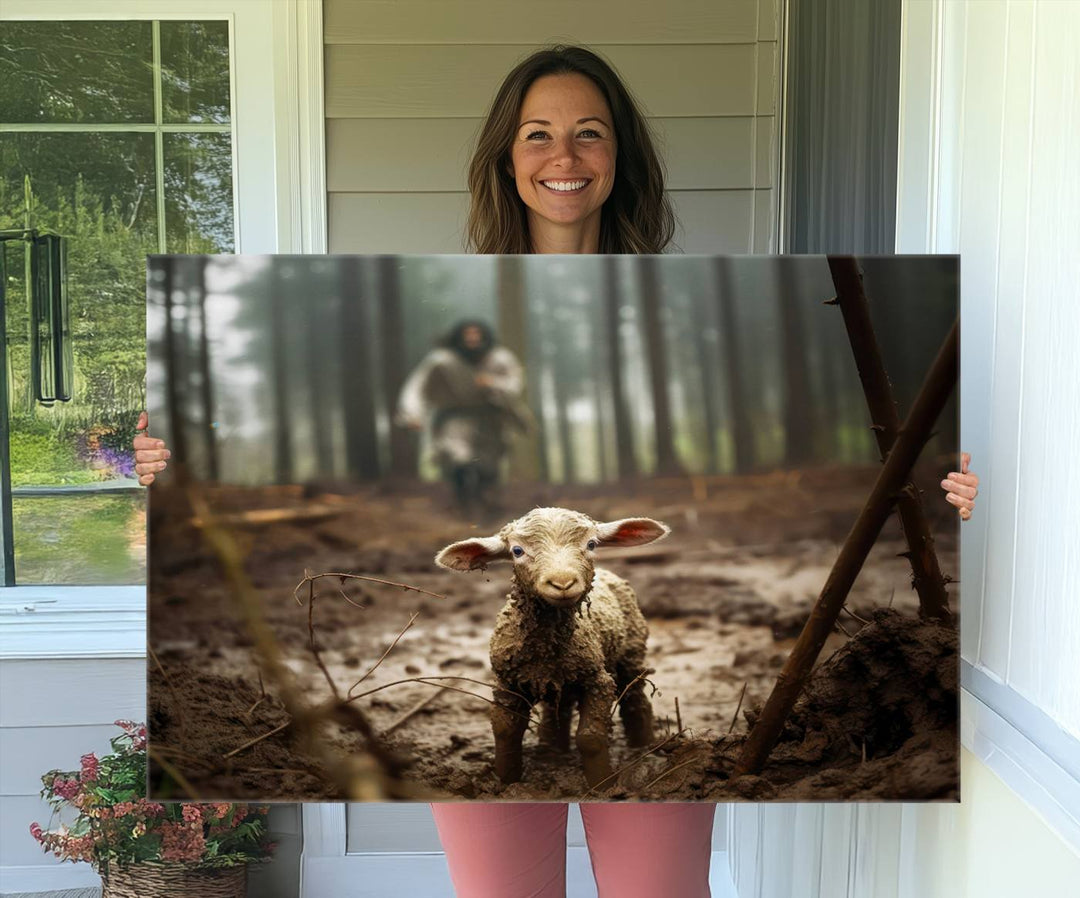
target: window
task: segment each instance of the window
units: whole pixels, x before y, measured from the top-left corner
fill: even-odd
[[[7,571],[7,583],[125,584],[145,582],[145,497],[134,476],[130,446],[137,414],[145,404],[145,255],[156,252],[195,253],[231,252],[234,248],[229,29],[228,21],[32,21],[7,23],[0,39],[0,122],[0,231],[43,230],[66,236],[75,389],[71,401],[47,406],[35,401],[29,382],[30,358],[22,239],[4,241],[7,265],[5,339],[10,378],[11,497],[15,576]]]

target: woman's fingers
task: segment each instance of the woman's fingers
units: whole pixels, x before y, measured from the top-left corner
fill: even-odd
[[[941,482],[941,486],[949,493],[954,493],[968,499],[974,499],[978,493],[978,478],[973,475],[953,474]]]
[[[136,427],[137,432],[148,428],[148,414],[144,409],[140,414]]]

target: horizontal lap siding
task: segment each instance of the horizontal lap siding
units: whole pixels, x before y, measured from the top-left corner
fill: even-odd
[[[380,2],[329,0],[324,6],[329,251],[369,253],[462,253],[467,209],[466,170],[475,138],[496,87],[512,66],[536,47],[560,39],[591,45],[612,61],[647,110],[668,172],[667,184],[681,222],[675,241],[684,252],[759,252],[775,250],[776,117],[779,91],[778,17],[776,0],[723,4],[681,1],[664,7],[640,2],[558,3],[544,5],[539,25],[536,6],[518,3],[474,2],[449,5],[431,0]],[[546,23],[573,22],[573,35],[546,34]]]
[[[521,44],[532,46],[539,42],[574,41],[589,45],[630,44],[738,43],[755,41],[759,27],[772,28],[771,4],[751,0],[669,0],[663,4],[652,0],[623,0],[617,3],[573,0],[550,0],[540,6],[531,0],[460,0],[451,4],[441,0],[328,0],[324,4],[324,33],[327,44]]]
[[[52,810],[39,796],[41,775],[51,769],[78,770],[81,754],[110,752],[109,739],[121,732],[111,724],[117,719],[143,720],[145,716],[145,663],[143,659],[90,659],[80,660],[0,660],[0,686],[4,695],[0,707],[0,797],[0,867],[46,865],[53,862],[29,835],[29,824],[35,820],[46,827]]]

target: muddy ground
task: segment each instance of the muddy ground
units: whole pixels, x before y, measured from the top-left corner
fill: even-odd
[[[954,629],[920,623],[898,523],[888,522],[849,598],[841,626],[824,647],[815,676],[760,777],[729,778],[743,739],[769,693],[879,468],[836,467],[748,476],[643,481],[627,488],[516,487],[503,492],[504,513],[490,521],[469,523],[456,516],[440,486],[208,488],[205,494],[216,512],[248,518],[232,527],[265,616],[307,701],[317,704],[332,695],[308,645],[308,612],[292,595],[305,572],[349,572],[409,583],[445,599],[354,580],[320,580],[314,618],[321,658],[343,695],[378,661],[416,612],[415,622],[353,694],[396,683],[355,702],[396,758],[408,763],[402,775],[413,798],[548,800],[591,799],[577,756],[539,747],[533,729],[525,735],[525,781],[504,788],[494,775],[487,686],[468,680],[442,680],[448,690],[409,678],[453,675],[490,683],[487,640],[510,581],[508,565],[466,575],[437,570],[431,559],[443,545],[470,535],[494,533],[503,522],[537,505],[563,505],[604,520],[644,514],[666,521],[674,532],[664,542],[597,561],[632,582],[650,626],[649,658],[658,743],[669,737],[652,755],[628,748],[616,715],[611,762],[622,772],[606,799],[709,800],[958,799],[957,641]],[[289,721],[272,681],[262,693],[251,635],[240,622],[214,553],[208,549],[180,491],[158,484],[151,495],[149,718],[152,750],[151,793],[160,797],[287,800],[339,800],[345,794],[292,726],[228,757],[224,756]],[[935,487],[944,465],[921,472],[943,572],[958,571],[956,518]],[[354,764],[365,743],[354,727],[330,724],[321,742]],[[293,520],[259,521],[255,509],[285,509]]]

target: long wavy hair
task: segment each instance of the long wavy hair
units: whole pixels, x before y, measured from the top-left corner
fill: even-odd
[[[611,193],[601,209],[599,252],[609,254],[661,253],[672,240],[676,221],[664,188],[664,168],[655,150],[649,126],[635,99],[608,62],[584,47],[559,45],[535,52],[511,70],[497,92],[484,123],[467,173],[471,199],[467,227],[467,248],[476,253],[503,254],[532,253],[525,206],[509,173],[512,143],[518,127],[518,117],[526,92],[539,77],[555,74],[579,74],[589,78],[605,97],[612,115],[617,144],[614,181]]]

